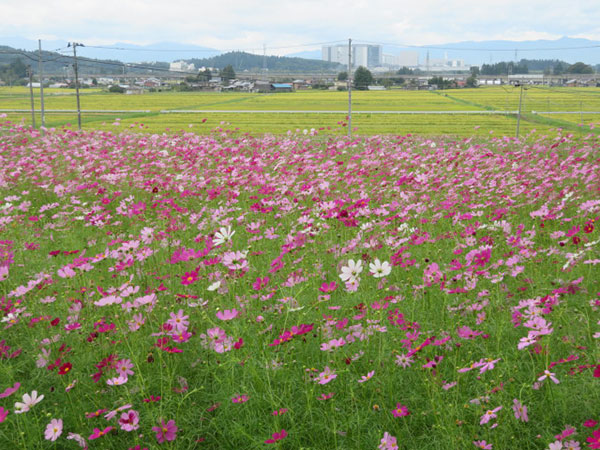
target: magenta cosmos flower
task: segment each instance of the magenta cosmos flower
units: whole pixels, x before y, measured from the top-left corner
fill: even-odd
[[[0,423],[4,422],[9,413],[9,410],[2,407],[0,407]]]
[[[168,441],[172,441],[176,439],[176,433],[178,428],[175,424],[175,420],[169,420],[166,424],[162,418],[160,426],[156,426],[151,429],[156,432],[156,438],[161,445],[165,440]]]
[[[198,280],[198,272],[194,271],[190,272],[187,272],[183,275],[181,277],[181,284],[184,285],[190,285],[194,283],[194,282]]]
[[[272,444],[283,439],[287,436],[287,433],[285,429],[282,429],[280,432],[276,432],[272,434],[272,438],[270,439],[265,440],[266,445],[267,444]]]
[[[5,398],[11,395],[19,389],[20,385],[19,381],[18,383],[17,381],[13,386],[5,389],[4,392],[0,393],[0,398]]]
[[[408,410],[407,406],[400,404],[402,403],[397,403],[396,408],[392,411],[392,415],[395,417],[402,417],[407,416],[411,413]]]

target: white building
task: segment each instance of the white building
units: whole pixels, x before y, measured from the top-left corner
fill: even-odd
[[[188,72],[195,72],[196,70],[194,64],[189,64],[184,61],[176,61],[171,63],[169,68],[171,71]]]
[[[383,65],[394,68],[408,67],[410,68],[419,66],[419,53],[411,51],[404,51],[397,55],[383,55]]]
[[[381,67],[383,63],[382,45],[353,44],[351,47],[352,59],[352,63],[353,67],[363,66],[369,68]],[[347,66],[348,62],[348,56],[349,50],[347,45],[336,45],[332,46],[322,46],[322,60],[324,61],[340,63]]]

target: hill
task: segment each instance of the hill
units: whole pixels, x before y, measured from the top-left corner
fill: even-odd
[[[244,52],[229,52],[224,54],[208,58],[199,59],[193,58],[186,61],[192,63],[197,67],[211,67],[221,69],[228,65],[232,66],[236,72],[247,70],[260,70],[265,68],[270,71],[287,72],[301,72],[336,71],[344,68],[340,64],[296,57],[265,56],[252,54]]]

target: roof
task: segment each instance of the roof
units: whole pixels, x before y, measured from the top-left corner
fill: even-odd
[[[287,88],[291,89],[292,88],[292,84],[286,83],[273,83],[272,86],[277,89],[278,88]]]

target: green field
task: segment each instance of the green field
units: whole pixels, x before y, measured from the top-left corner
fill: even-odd
[[[348,98],[347,92],[327,91],[304,91],[272,94],[193,92],[161,92],[138,95],[113,94],[91,89],[80,92],[83,128],[113,130],[133,128],[154,132],[175,131],[192,128],[195,133],[207,133],[218,128],[237,129],[241,132],[264,133],[282,133],[313,128],[342,133],[346,132],[345,123]],[[358,134],[396,134],[417,133],[427,135],[486,135],[492,132],[497,135],[514,135],[516,128],[516,115],[495,114],[491,115],[467,114],[460,112],[495,111],[514,111],[518,110],[520,89],[509,85],[442,91],[356,91],[352,93],[353,126]],[[555,88],[530,86],[524,91],[522,109],[521,134],[534,130],[547,132],[558,127],[583,134],[600,123],[600,110],[600,88]],[[46,89],[45,94],[46,127],[57,127],[77,124],[76,113],[52,112],[47,110],[74,110],[76,106],[74,90]],[[30,109],[30,102],[28,88],[3,86],[0,90],[0,110]],[[28,112],[7,112],[8,119],[29,124],[32,119]],[[91,113],[84,110],[114,110],[135,112]],[[191,113],[164,113],[172,110],[197,110],[205,112]],[[377,112],[405,111],[405,114],[377,114]],[[39,109],[39,92],[35,92],[35,106]],[[237,111],[265,111],[260,113],[246,113]],[[546,114],[567,111],[573,114]],[[119,125],[114,125],[116,117],[120,119]],[[39,127],[40,119],[38,112],[36,120]],[[430,110],[433,114],[419,114]],[[282,110],[294,112],[282,114]]]

